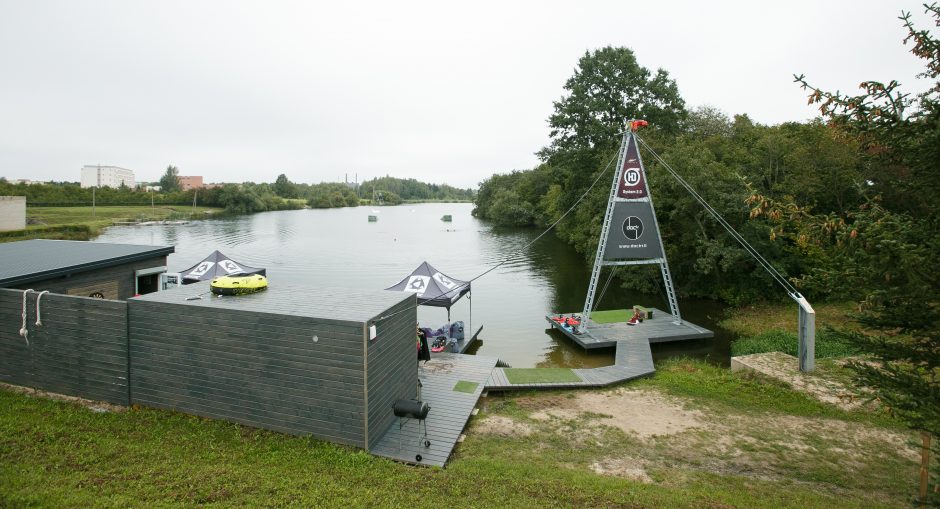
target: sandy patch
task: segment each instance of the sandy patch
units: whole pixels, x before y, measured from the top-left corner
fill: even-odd
[[[637,435],[642,438],[671,435],[703,426],[702,413],[695,410],[686,410],[679,400],[667,397],[655,391],[618,389],[614,391],[598,392],[576,392],[573,397],[555,396],[519,400],[523,407],[532,409],[531,418],[544,421],[552,419],[572,420],[583,416],[603,425],[619,428],[624,432]]]
[[[909,435],[885,429],[877,428],[868,425],[831,419],[811,418],[788,416],[780,416],[764,421],[767,425],[784,431],[791,441],[790,448],[804,450],[793,443],[813,437],[823,437],[831,450],[842,451],[850,458],[863,459],[865,448],[873,444],[887,444],[889,449],[895,450],[912,461],[919,460],[919,450],[913,446]]]
[[[645,483],[653,483],[652,477],[651,479],[645,469],[645,461],[633,458],[605,458],[591,464],[590,469],[594,472],[600,475],[611,476],[626,478]]]
[[[492,415],[476,422],[473,429],[481,433],[501,436],[506,437],[522,437],[530,435],[533,431],[531,426],[525,423],[519,422],[504,416]]]
[[[762,375],[782,381],[790,385],[793,389],[807,394],[821,401],[835,405],[846,410],[852,410],[864,404],[866,399],[860,396],[857,391],[837,381],[824,378],[813,373],[804,373],[799,371],[799,362],[796,357],[780,352],[767,352],[736,357],[732,359],[732,370],[746,369],[757,372]]]

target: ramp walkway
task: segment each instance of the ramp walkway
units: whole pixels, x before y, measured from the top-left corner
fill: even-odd
[[[675,323],[673,316],[653,307],[652,317],[635,326],[628,325],[624,322],[608,323],[596,323],[588,319],[586,332],[578,334],[551,319],[553,315],[545,316],[549,323],[572,340],[586,349],[616,347],[614,365],[590,369],[575,369],[571,370],[580,381],[530,383],[512,383],[505,368],[496,367],[487,383],[487,389],[497,391],[562,388],[581,388],[602,387],[653,374],[655,370],[650,347],[650,343],[706,338],[713,337],[713,332],[684,320]],[[567,317],[573,314],[560,315]]]
[[[653,374],[655,370],[649,343],[644,339],[631,339],[616,342],[615,365],[597,368],[577,369],[571,370],[581,381],[533,383],[512,383],[507,375],[506,370],[511,368],[495,368],[486,384],[487,390],[500,391],[540,389],[604,387],[621,382]]]

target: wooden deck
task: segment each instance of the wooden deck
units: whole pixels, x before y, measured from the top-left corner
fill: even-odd
[[[498,360],[494,358],[440,352],[433,355],[432,360],[419,365],[419,378],[423,385],[421,399],[431,407],[426,420],[428,439],[432,444],[426,448],[419,440],[423,435],[419,430],[419,422],[415,420],[404,420],[404,427],[399,431],[399,421],[394,422],[370,452],[377,455],[408,463],[444,467],[477,403]],[[476,383],[476,389],[471,393],[455,391],[455,386],[460,381]],[[422,457],[420,462],[415,459],[419,453]]]
[[[559,315],[547,315],[546,320],[555,328],[586,349],[609,347],[618,345],[621,340],[634,341],[641,340],[651,343],[710,338],[714,336],[713,332],[685,320],[675,324],[672,315],[658,309],[653,308],[653,318],[634,326],[627,325],[626,322],[599,324],[587,319],[587,331],[582,334],[575,334],[552,320],[552,316]],[[573,316],[570,312],[561,316]]]
[[[487,390],[499,391],[516,390],[570,388],[583,388],[602,387],[632,379],[653,374],[655,370],[649,343],[642,339],[634,339],[616,342],[615,365],[605,367],[571,370],[582,380],[578,382],[540,383],[513,384],[508,379],[504,368],[495,368],[486,384]]]

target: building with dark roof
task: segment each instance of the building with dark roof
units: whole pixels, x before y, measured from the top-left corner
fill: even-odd
[[[173,246],[149,246],[58,240],[29,240],[0,244],[0,288],[47,290],[53,293],[118,300],[124,300],[138,294],[150,293],[158,290],[160,274],[166,272],[167,256],[175,251]]]

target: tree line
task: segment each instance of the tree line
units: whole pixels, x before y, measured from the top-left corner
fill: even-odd
[[[480,184],[474,214],[502,225],[543,227],[560,220],[556,234],[593,260],[612,176],[607,172],[581,203],[577,202],[616,154],[626,119],[646,119],[651,126],[640,134],[647,143],[803,293],[811,298],[856,302],[862,330],[826,331],[840,340],[850,342],[869,357],[848,364],[857,380],[883,408],[923,434],[925,451],[940,431],[940,272],[936,269],[940,238],[940,36],[913,25],[909,12],[901,14],[905,42],[925,66],[920,76],[930,87],[921,94],[906,93],[899,82],[863,81],[857,95],[829,92],[810,83],[805,76],[794,76],[795,85],[807,90],[809,104],[819,105],[819,119],[763,126],[743,114],[730,117],[709,107],[688,110],[668,72],[640,67],[630,49],[609,47],[584,54],[564,88],[566,93],[554,106],[549,144],[539,152],[541,163],[533,169],[494,175]],[[787,297],[768,275],[671,176],[648,150],[641,149],[667,254],[680,293],[715,298],[736,304]],[[622,286],[649,291],[661,283],[655,270],[620,268]],[[940,6],[931,3],[924,10],[940,27]],[[921,486],[921,497],[928,497],[926,481]]]
[[[304,199],[311,208],[329,208],[351,206],[356,206],[362,203],[371,203],[374,196],[376,204],[397,205],[406,201],[472,201],[474,194],[473,189],[460,189],[444,184],[430,184],[411,179],[404,179],[387,176],[364,181],[360,184],[336,183],[305,184],[291,182],[285,174],[280,174],[274,184],[274,191],[280,196],[287,198]]]
[[[148,205],[152,203],[159,206],[180,205],[191,205],[195,202],[201,206],[224,208],[228,212],[237,214],[302,208],[304,204],[284,200],[273,191],[270,184],[262,183],[227,184],[217,187],[183,191],[179,190],[171,191],[147,192],[126,187],[114,188],[105,187],[97,188],[83,188],[76,182],[63,182],[43,184],[14,184],[0,178],[0,195],[26,196],[28,206],[90,206],[93,202],[99,206],[116,205]]]
[[[359,187],[343,183],[294,183],[284,174],[280,174],[273,183],[257,183],[249,182],[183,191],[180,185],[177,167],[170,165],[158,182],[160,191],[144,192],[142,185],[135,189],[124,187],[83,188],[76,182],[55,182],[47,184],[14,184],[0,177],[0,195],[26,196],[29,206],[90,206],[93,200],[99,205],[148,205],[152,202],[157,205],[191,205],[195,198],[199,205],[224,208],[228,212],[237,214],[276,210],[299,209],[306,205],[312,208],[336,208],[370,203],[374,195],[379,204],[396,205],[406,201],[471,201],[475,193],[470,189],[460,189],[444,184],[430,184],[411,179],[402,179],[387,176],[363,182]]]

